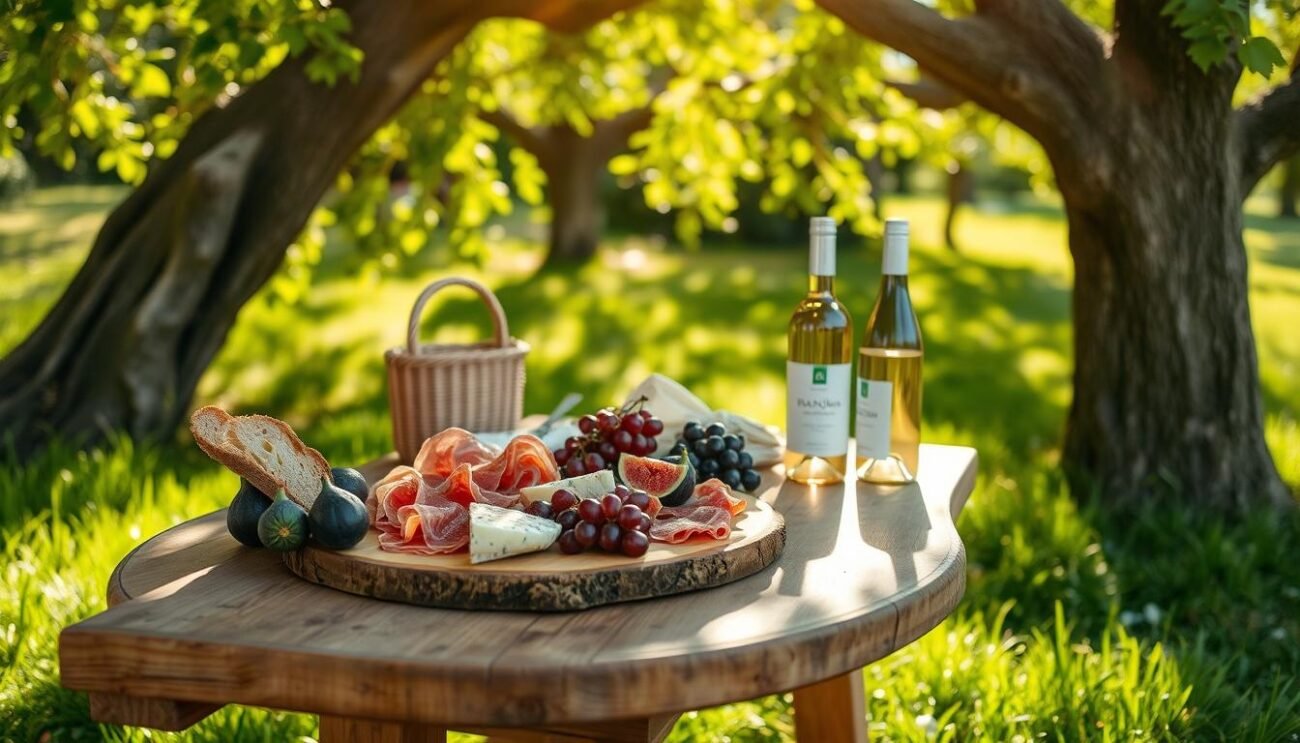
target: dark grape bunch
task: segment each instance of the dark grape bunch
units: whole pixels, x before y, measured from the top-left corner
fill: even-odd
[[[640,557],[647,553],[650,544],[649,533],[652,521],[645,512],[651,502],[651,497],[643,491],[630,489],[620,484],[611,492],[598,499],[580,499],[572,492],[566,489],[556,490],[549,501],[534,501],[524,509],[529,514],[553,520],[561,525],[562,531],[558,541],[561,551],[566,554],[578,554],[593,546],[610,553],[621,553],[629,557]]]
[[[684,446],[700,480],[716,477],[730,487],[750,492],[757,490],[761,482],[761,474],[753,468],[753,459],[749,452],[744,451],[745,441],[742,435],[728,433],[723,423],[713,423],[706,426],[692,420],[685,425],[674,449]]]
[[[643,397],[618,409],[607,407],[595,413],[582,416],[577,422],[581,435],[569,437],[562,448],[552,452],[565,477],[575,477],[605,469],[614,470],[620,453],[644,456],[653,453],[657,447],[656,436],[664,432],[663,422],[643,407],[647,398]]]

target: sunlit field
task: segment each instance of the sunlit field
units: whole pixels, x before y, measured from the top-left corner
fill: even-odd
[[[941,246],[941,202],[911,197],[887,202],[888,212],[913,220],[912,290],[926,340],[925,440],[976,446],[981,458],[980,482],[958,525],[969,552],[968,593],[955,615],[921,641],[866,669],[871,735],[882,740],[1289,740],[1300,732],[1300,516],[1262,515],[1234,523],[1163,508],[1116,516],[1070,500],[1054,464],[1071,386],[1070,265],[1060,211],[1042,203],[986,204],[961,216],[958,254]],[[596,262],[582,269],[539,269],[540,247],[506,231],[480,265],[457,263],[446,248],[434,247],[376,274],[331,241],[309,289],[293,304],[266,291],[247,306],[194,401],[283,416],[335,464],[359,463],[390,448],[382,350],[402,342],[410,303],[431,277],[452,273],[476,276],[496,289],[510,319],[511,333],[529,342],[527,409],[545,413],[565,392],[580,391],[592,407],[614,402],[653,370],[677,378],[710,403],[780,424],[784,417],[785,321],[805,286],[806,250],[802,244],[754,247],[721,241],[691,252],[649,236],[614,236]],[[0,740],[146,739],[146,733],[99,726],[90,720],[85,699],[57,685],[57,635],[62,626],[103,608],[108,571],[133,545],[175,522],[225,506],[238,484],[179,434],[175,441],[146,446],[123,440],[86,455],[55,448],[34,462],[0,462],[0,528],[6,553],[0,599]],[[0,211],[0,353],[15,345],[58,297],[120,189],[81,187],[39,190]],[[1248,220],[1252,298],[1271,448],[1287,482],[1300,486],[1300,222],[1253,216]],[[774,697],[686,715],[673,732],[673,740],[783,740],[794,736],[788,698]],[[314,735],[315,720],[306,716],[229,707],[183,736],[151,735],[148,740],[271,741]],[[873,243],[851,242],[841,250],[839,293],[861,324],[877,290],[879,250]],[[466,291],[435,300],[424,325],[426,337],[459,342],[487,336],[487,314]]]

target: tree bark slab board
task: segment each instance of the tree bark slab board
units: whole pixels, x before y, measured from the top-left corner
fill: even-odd
[[[63,631],[60,646],[60,675],[66,687],[97,693],[218,705],[231,703],[446,728],[530,728],[556,731],[588,723],[653,717],[796,689],[849,673],[904,646],[947,616],[964,591],[964,548],[952,522],[975,484],[976,455],[970,448],[924,445],[918,483],[899,489],[854,483],[813,489],[773,479],[757,496],[785,518],[787,546],[773,564],[749,577],[709,590],[563,613],[474,611],[428,608],[364,598],[303,581],[289,572],[279,554],[241,548],[225,533],[223,511],[176,526],[141,545],[119,567],[114,578],[118,604]]]
[[[286,564],[295,575],[312,582],[362,596],[430,607],[485,610],[567,611],[711,588],[750,576],[772,564],[786,544],[784,519],[769,505],[756,498],[735,493],[746,500],[746,509],[733,519],[732,530],[727,540],[695,539],[682,544],[654,543],[644,557],[636,559],[594,551],[565,556],[553,545],[548,551],[473,565],[466,553],[430,556],[382,551],[373,530],[353,549],[337,552],[310,545],[284,556]]]

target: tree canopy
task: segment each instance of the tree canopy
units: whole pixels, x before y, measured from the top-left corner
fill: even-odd
[[[908,96],[918,79],[914,62],[861,39],[809,0],[740,2],[732,0],[659,0],[615,16],[579,33],[557,33],[531,21],[501,18],[481,23],[443,62],[400,112],[371,136],[290,252],[278,286],[292,294],[319,255],[322,226],[340,225],[372,260],[420,250],[440,226],[465,255],[481,252],[481,225],[520,202],[545,205],[546,175],[519,135],[529,128],[563,125],[588,138],[597,123],[642,110],[647,114],[609,163],[611,172],[640,187],[649,208],[674,214],[680,238],[695,243],[703,229],[734,231],[741,183],[761,184],[761,208],[771,212],[829,213],[864,235],[876,229],[865,159],[922,156],[941,166],[983,152],[1027,167],[1045,184],[1051,175],[1036,147],[972,104],[934,107]],[[222,106],[288,57],[307,55],[306,73],[324,84],[355,77],[363,54],[348,43],[349,18],[342,9],[311,0],[256,2],[62,0],[12,3],[0,32],[0,151],[20,142],[69,169],[81,151],[128,184],[140,183],[151,161],[168,157],[196,117],[213,106]],[[1188,52],[1203,70],[1233,60],[1260,74],[1242,86],[1246,92],[1286,73],[1280,48],[1295,46],[1300,22],[1287,0],[1171,0],[1163,9],[1188,40]],[[1070,8],[1100,29],[1110,13],[1109,3],[1074,0]],[[977,10],[970,0],[944,0],[939,9],[960,16]],[[390,180],[410,183],[403,198],[391,199]]]

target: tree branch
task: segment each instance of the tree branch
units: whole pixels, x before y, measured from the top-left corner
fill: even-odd
[[[499,107],[494,110],[480,110],[476,115],[481,119],[509,135],[518,145],[536,156],[546,148],[546,136],[543,130],[523,125],[505,107]]]
[[[574,33],[582,31],[616,13],[640,5],[645,0],[546,0],[539,2],[532,0],[512,0],[517,4],[522,4],[524,7],[507,11],[502,15],[514,15],[540,22],[552,31],[564,33]]]
[[[885,85],[899,91],[920,106],[938,111],[948,110],[967,102],[967,98],[944,84],[932,78],[923,77],[914,82],[887,80],[883,81]]]
[[[1274,165],[1300,151],[1300,50],[1296,51],[1288,81],[1278,85],[1240,108],[1235,114],[1241,162],[1242,198],[1248,196],[1258,182]]]
[[[819,4],[860,33],[912,57],[926,74],[1034,135],[1056,162],[1088,152],[1087,140],[1092,136],[1091,119],[1104,92],[1101,83],[1105,57],[1098,34],[1057,0],[981,0],[975,14],[952,20],[913,0],[818,0]]]
[[[607,156],[612,156],[614,151],[626,146],[628,138],[633,134],[649,125],[653,117],[653,100],[659,96],[657,92],[646,105],[626,111],[612,118],[593,122],[594,129],[593,136],[602,148],[608,151]]]

